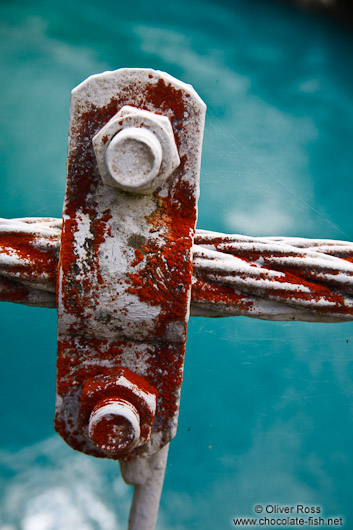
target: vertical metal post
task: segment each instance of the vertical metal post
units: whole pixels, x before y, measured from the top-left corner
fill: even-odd
[[[154,530],[158,514],[160,499],[163,486],[169,448],[169,444],[150,457],[138,457],[127,462],[121,462],[120,465],[123,477],[125,482],[134,486],[134,491],[129,520],[129,530]]]

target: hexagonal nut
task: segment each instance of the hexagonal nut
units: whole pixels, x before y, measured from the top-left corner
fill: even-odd
[[[86,439],[108,456],[115,457],[125,456],[131,450],[143,445],[150,439],[156,410],[157,390],[142,377],[125,368],[118,368],[107,373],[90,378],[84,383],[80,399],[80,406],[78,420],[78,428]]]
[[[92,141],[99,171],[103,181],[107,185],[119,188],[125,191],[142,194],[150,194],[166,180],[180,164],[180,160],[175,142],[172,126],[168,118],[154,113],[129,106],[124,106],[94,137]]]

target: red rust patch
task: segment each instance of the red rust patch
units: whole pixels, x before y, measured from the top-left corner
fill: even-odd
[[[252,300],[249,300],[248,295],[238,292],[230,286],[209,282],[207,278],[203,278],[202,275],[198,275],[197,279],[193,282],[192,289],[192,301],[195,302],[209,303],[210,305],[221,304],[228,307],[235,306],[244,314],[249,313],[249,312],[253,306]]]
[[[156,84],[148,85],[145,90],[146,99],[161,111],[161,115],[165,111],[172,110],[176,119],[178,120],[182,120],[184,116],[185,107],[182,89],[176,89],[169,84],[166,84],[163,78],[160,78]]]
[[[58,260],[56,247],[48,245],[44,249],[38,248],[37,243],[41,238],[35,235],[17,231],[12,232],[8,235],[2,234],[0,237],[0,252],[19,259],[16,264],[2,264],[3,271],[7,271],[13,275],[17,275],[21,278],[44,280],[55,283],[57,274],[57,262]]]

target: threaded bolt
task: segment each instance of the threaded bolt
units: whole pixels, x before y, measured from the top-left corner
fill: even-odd
[[[138,412],[134,405],[123,399],[113,398],[99,401],[93,410],[90,416],[88,430],[89,437],[94,445],[109,455],[116,455],[123,454],[135,447],[139,440],[140,436],[140,417]]]

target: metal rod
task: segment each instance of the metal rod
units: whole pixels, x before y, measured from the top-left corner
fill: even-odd
[[[134,492],[130,512],[128,530],[154,530],[158,514],[160,499],[163,485],[169,446],[168,444],[155,454],[149,457],[138,457],[128,462],[121,461],[120,464],[123,478],[126,483],[134,486]]]

